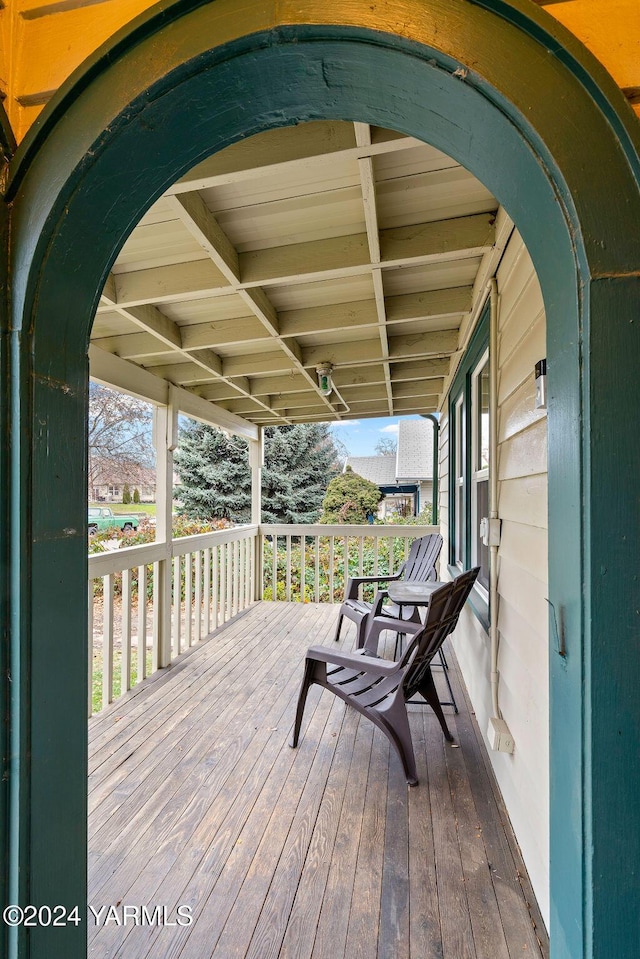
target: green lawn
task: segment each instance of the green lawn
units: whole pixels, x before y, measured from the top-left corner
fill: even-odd
[[[106,504],[90,503],[89,506],[105,506],[111,509],[114,515],[128,514],[145,513],[150,516],[156,516],[156,503],[146,503],[128,504],[112,503]]]
[[[92,694],[92,711],[94,715],[102,710],[102,681],[103,677],[102,664],[102,650],[98,648],[93,649]],[[113,700],[117,699],[121,692],[121,649],[117,647],[114,651],[113,674]],[[137,677],[137,647],[133,646],[131,653],[131,686],[135,685]],[[152,652],[147,650],[147,675],[151,675],[152,659]]]

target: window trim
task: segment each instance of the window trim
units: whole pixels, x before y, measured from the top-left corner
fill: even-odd
[[[472,393],[474,377],[486,353],[488,357],[490,305],[488,298],[454,379],[448,396],[450,457],[449,470],[449,520],[448,567],[451,575],[458,575],[462,569],[469,569],[471,564],[472,492],[471,476],[474,472],[473,453],[473,441],[474,431]],[[487,590],[476,583],[470,597],[471,608],[487,630],[489,625],[489,599]],[[458,517],[457,500],[459,478],[458,465],[462,465],[464,500],[462,517]],[[457,555],[456,535],[459,521],[462,520],[462,556]],[[461,401],[462,403],[462,417],[455,416]]]

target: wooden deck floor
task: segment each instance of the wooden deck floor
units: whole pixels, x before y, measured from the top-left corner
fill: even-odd
[[[116,906],[89,927],[91,959],[277,959],[511,959],[546,955],[544,932],[524,869],[480,747],[452,660],[450,670],[461,710],[457,718],[447,709],[458,748],[447,746],[428,707],[410,707],[421,785],[409,790],[385,736],[334,697],[317,689],[310,694],[300,747],[293,751],[288,744],[305,649],[313,642],[329,642],[338,609],[332,606],[260,603],[90,723],[90,822],[89,901],[94,910]],[[178,904],[191,907],[192,925],[137,925],[132,911],[124,925],[124,905],[149,908],[165,907],[167,920],[175,923]],[[353,627],[346,632],[344,646],[353,644]]]

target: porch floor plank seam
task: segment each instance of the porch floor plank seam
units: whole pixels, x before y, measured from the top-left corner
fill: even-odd
[[[426,705],[409,707],[420,785],[409,790],[397,756],[381,733],[342,702],[315,688],[309,695],[299,748],[288,748],[305,652],[313,642],[331,645],[338,607],[327,604],[258,603],[182,656],[177,665],[142,685],[90,721],[93,788],[90,792],[89,903],[95,908],[119,904],[166,908],[168,919],[175,923],[179,904],[191,907],[192,925],[94,925],[88,929],[90,959],[452,959],[514,959],[522,954],[547,959],[547,941],[539,917],[513,835],[486,763],[452,653],[450,674],[461,713],[445,709],[458,749],[445,744],[437,721]],[[341,645],[352,648],[355,632],[347,629]]]

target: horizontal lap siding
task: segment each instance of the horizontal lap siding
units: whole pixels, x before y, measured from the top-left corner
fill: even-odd
[[[534,364],[546,355],[546,327],[541,292],[531,261],[518,234],[513,235],[498,272],[499,304],[498,468],[499,488],[499,514],[502,520],[502,541],[499,554],[500,707],[516,743],[513,756],[490,752],[491,761],[527,866],[543,915],[548,919],[548,709],[547,550],[547,436],[545,412],[535,410]],[[491,710],[490,669],[490,641],[473,612],[466,610],[456,633],[456,650],[482,732],[486,730]],[[445,540],[448,534],[448,421],[442,417],[440,465],[443,479],[441,525]]]

